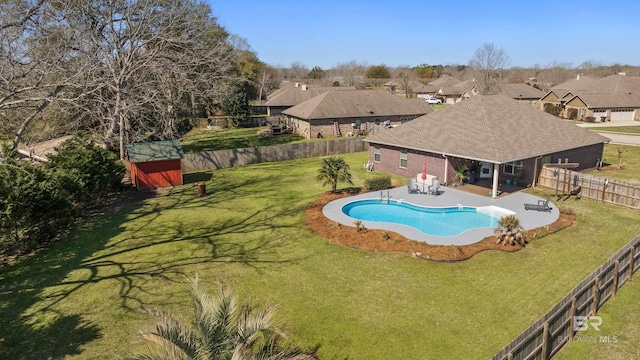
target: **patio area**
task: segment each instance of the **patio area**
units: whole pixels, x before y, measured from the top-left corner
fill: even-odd
[[[456,187],[457,190],[468,192],[484,196],[491,196],[492,184],[490,179],[478,179],[474,184],[466,183],[464,185]],[[499,189],[499,193],[498,197],[506,196],[524,189],[524,187],[504,184],[500,184]]]
[[[473,207],[494,206],[514,211],[524,229],[528,230],[551,224],[559,218],[559,212],[555,204],[550,203],[551,212],[529,210],[525,210],[524,203],[531,203],[535,204],[540,200],[547,200],[539,197],[509,188],[512,192],[505,191],[497,198],[491,198],[488,193],[489,189],[480,185],[465,184],[461,187],[440,187],[440,195],[416,194],[407,193],[407,185],[379,192],[371,192],[332,201],[323,208],[323,214],[331,220],[352,227],[357,219],[345,215],[342,211],[343,206],[350,202],[358,200],[387,198],[402,201],[421,206],[438,207],[451,207],[460,206]],[[400,224],[362,221],[363,225],[369,229],[389,230],[400,234],[409,239],[428,243],[434,245],[467,245],[475,243],[488,236],[493,236],[494,228],[479,228],[468,230],[456,236],[435,236],[424,233],[412,227]]]

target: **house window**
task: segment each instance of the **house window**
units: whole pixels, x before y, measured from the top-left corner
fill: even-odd
[[[405,151],[401,151],[400,156],[400,168],[406,168],[407,166],[407,152]]]
[[[520,159],[519,161],[510,162],[504,164],[504,173],[507,174],[514,175],[520,172],[522,172],[523,163]]]
[[[374,147],[374,160],[375,162],[379,162],[380,160],[380,147]]]

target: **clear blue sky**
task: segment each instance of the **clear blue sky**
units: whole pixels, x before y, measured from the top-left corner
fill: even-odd
[[[467,64],[476,49],[486,43],[491,43],[504,50],[510,59],[508,66],[528,67],[538,64],[543,67],[554,61],[578,66],[585,61],[594,61],[607,65],[618,63],[625,65],[640,65],[640,0],[575,1],[563,0],[516,0],[436,1],[322,0],[318,1],[298,0],[204,0],[210,3],[213,14],[228,31],[246,39],[261,60],[271,65],[288,66],[297,60],[308,67],[319,66],[324,69],[353,60],[371,65],[385,64],[391,66],[430,64]]]

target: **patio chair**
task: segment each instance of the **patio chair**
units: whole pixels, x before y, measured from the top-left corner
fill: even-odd
[[[374,170],[374,163],[369,160],[365,165],[365,167],[368,173],[369,172],[370,172]]]
[[[409,178],[407,188],[408,186],[408,193],[419,193],[420,191],[420,190],[415,178]]]
[[[538,200],[538,204],[528,204],[526,203],[524,204],[525,210],[529,210],[544,211],[550,212],[551,210],[551,206],[550,208],[549,203],[551,196],[552,195],[549,195],[546,200]]]
[[[434,178],[432,182],[432,185],[428,187],[428,194],[433,195],[439,195],[439,191],[440,185],[439,180]]]

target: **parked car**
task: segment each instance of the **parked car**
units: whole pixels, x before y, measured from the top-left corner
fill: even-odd
[[[427,98],[425,101],[429,104],[442,104],[442,101],[440,99],[434,98]]]

